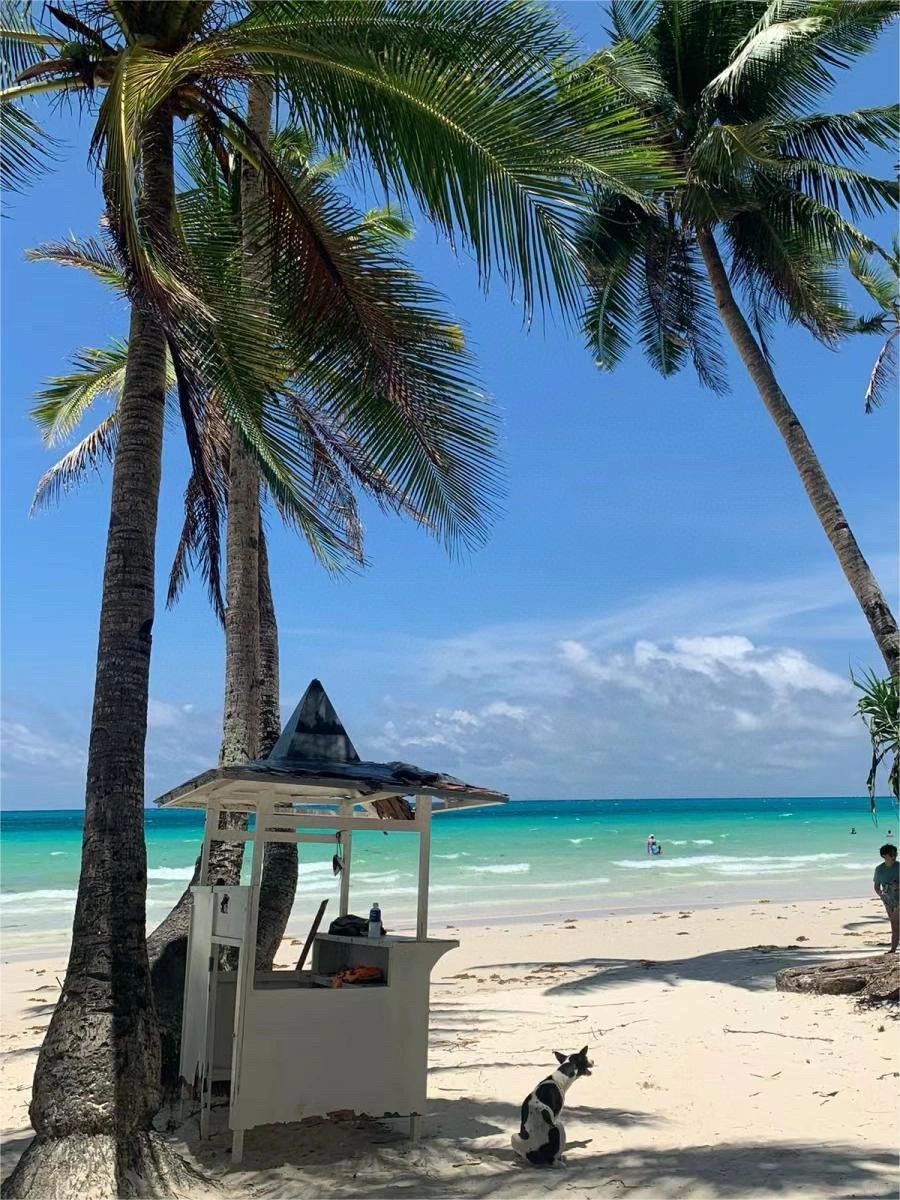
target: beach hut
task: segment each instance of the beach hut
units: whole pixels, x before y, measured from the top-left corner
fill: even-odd
[[[186,966],[180,1068],[183,1093],[190,1091],[199,1102],[201,1135],[208,1136],[213,1084],[228,1083],[233,1163],[241,1162],[244,1132],[260,1124],[287,1122],[344,1109],[373,1116],[407,1116],[414,1139],[426,1098],[430,974],[436,962],[459,942],[427,936],[431,814],[507,801],[506,795],[406,764],[361,762],[320,682],[313,680],[268,757],[240,766],[211,769],[158,798],[161,807],[206,810],[198,886],[194,887]],[[372,938],[315,932],[309,969],[261,971],[255,969],[259,896],[265,847],[268,842],[331,843],[343,859],[338,913],[348,915],[352,877],[352,836],[358,829],[387,831],[419,838],[415,935]],[[228,887],[209,879],[210,843],[218,841],[245,842],[250,860],[248,885]],[[359,967],[375,968],[366,986],[331,986]],[[248,829],[220,828],[221,815],[245,812],[253,821]],[[224,946],[237,953],[237,970],[219,969]],[[375,897],[366,892],[364,912]]]

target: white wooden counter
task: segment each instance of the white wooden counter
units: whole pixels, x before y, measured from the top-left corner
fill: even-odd
[[[240,972],[214,972],[210,975],[209,1040],[204,1029],[184,1030],[182,1065],[184,1079],[231,1080],[230,1128],[238,1133],[264,1123],[289,1122],[342,1109],[372,1116],[422,1114],[426,1104],[430,974],[438,959],[459,944],[454,940],[387,936],[376,940],[319,934],[314,941],[312,970],[257,972],[246,996],[242,1020],[235,1021],[235,999]],[[314,986],[313,976],[330,974],[346,966],[377,965],[385,976],[384,984],[337,988]],[[195,1061],[205,1042],[207,1062]]]

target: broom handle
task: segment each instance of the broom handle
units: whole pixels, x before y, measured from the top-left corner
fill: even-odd
[[[321,901],[319,908],[314,919],[300,957],[295,970],[301,971],[308,956],[309,952],[322,920],[329,900],[327,898]]]

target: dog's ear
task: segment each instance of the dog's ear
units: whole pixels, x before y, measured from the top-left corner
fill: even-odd
[[[563,1063],[568,1060],[568,1056],[557,1051],[553,1051],[554,1054],[559,1063]]]
[[[587,1057],[588,1050],[588,1046],[587,1045],[578,1053],[583,1057]]]

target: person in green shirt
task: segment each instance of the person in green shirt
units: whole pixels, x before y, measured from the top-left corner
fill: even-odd
[[[880,848],[879,852],[883,861],[875,868],[873,884],[875,892],[881,899],[887,911],[891,928],[890,953],[898,950],[898,927],[900,927],[900,866],[897,846],[888,842]]]

